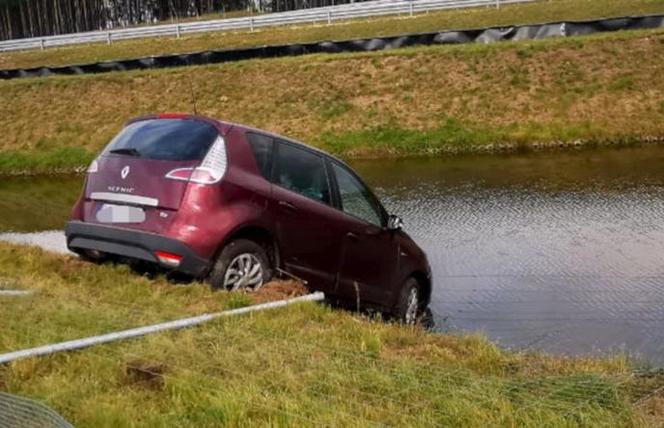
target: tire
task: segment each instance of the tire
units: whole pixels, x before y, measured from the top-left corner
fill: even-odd
[[[208,280],[213,289],[242,290],[255,291],[272,278],[272,268],[265,249],[259,244],[253,241],[245,239],[238,239],[227,244],[220,253],[210,273]]]
[[[102,264],[109,260],[109,258],[107,254],[99,252],[97,254],[84,250],[76,253],[80,260],[91,263],[96,264]]]
[[[420,285],[416,279],[410,276],[404,283],[401,290],[397,307],[396,315],[400,323],[408,325],[414,325],[418,323],[423,313],[422,302],[422,291]]]

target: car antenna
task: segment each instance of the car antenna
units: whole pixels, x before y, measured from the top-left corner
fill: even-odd
[[[196,95],[196,94],[194,90],[193,84],[191,80],[189,80],[190,89],[191,93],[192,102],[193,106],[193,111],[194,115],[197,115]]]

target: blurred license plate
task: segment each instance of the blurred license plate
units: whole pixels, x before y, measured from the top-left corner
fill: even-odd
[[[145,219],[145,213],[143,209],[136,207],[119,205],[103,204],[96,215],[97,221],[104,223],[142,223]]]

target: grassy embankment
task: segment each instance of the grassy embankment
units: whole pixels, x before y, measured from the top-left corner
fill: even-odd
[[[379,424],[394,426],[483,426],[487,425],[528,426],[631,426],[654,425],[664,414],[662,399],[646,395],[664,383],[664,378],[632,377],[632,368],[623,358],[599,359],[563,358],[534,354],[518,354],[500,350],[479,336],[454,337],[428,333],[418,328],[406,328],[336,311],[317,304],[304,304],[279,310],[219,320],[190,330],[162,334],[73,353],[22,361],[0,367],[0,390],[37,399],[53,407],[77,426],[214,426],[221,424],[248,426],[363,426]],[[251,301],[245,294],[212,293],[199,284],[176,287],[162,279],[146,280],[121,267],[91,265],[36,249],[0,243],[1,286],[5,288],[26,288],[38,291],[33,297],[0,299],[3,315],[0,319],[0,352],[8,351],[247,304]]]
[[[116,133],[125,119],[148,112],[191,111],[190,82],[196,90],[198,111],[211,116],[253,125],[286,134],[346,157],[366,157],[463,152],[577,143],[596,144],[641,141],[664,136],[664,79],[660,79],[664,52],[664,31],[658,30],[598,35],[586,38],[480,45],[423,47],[374,53],[312,56],[250,61],[180,69],[119,73],[92,76],[25,79],[0,82],[0,169],[1,173],[67,171],[85,164]]]
[[[325,25],[304,25],[268,28],[252,32],[246,31],[198,34],[177,39],[173,37],[120,41],[112,45],[96,44],[8,53],[0,53],[0,69],[37,67],[48,65],[68,65],[163,54],[191,52],[212,49],[231,48],[344,39],[394,35],[408,33],[439,31],[447,29],[476,28],[531,23],[552,22],[566,20],[589,20],[605,17],[633,16],[664,13],[664,3],[660,0],[548,0],[533,3],[502,6],[499,10],[491,7],[432,12],[411,17],[390,17],[344,21],[331,26]]]

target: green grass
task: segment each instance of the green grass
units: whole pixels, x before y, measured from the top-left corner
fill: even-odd
[[[133,273],[129,268],[122,266],[89,266],[72,258],[64,258],[34,250],[27,251],[19,247],[0,245],[1,278],[13,284],[12,288],[29,288],[37,291],[36,296],[26,299],[11,300],[11,307],[5,308],[9,301],[3,301],[3,313],[13,314],[2,321],[3,334],[0,338],[0,349],[4,350],[36,346],[40,344],[98,334],[104,331],[116,330],[224,309],[229,301],[236,300],[230,293],[211,293],[207,288],[195,285],[190,287],[175,287],[162,278],[150,280]]]
[[[309,25],[269,28],[253,32],[248,31],[200,34],[180,38],[155,38],[116,42],[110,46],[103,44],[80,45],[68,47],[0,54],[0,68],[34,67],[48,65],[62,65],[86,63],[115,59],[130,58],[171,53],[180,53],[204,50],[318,41],[319,40],[359,38],[453,29],[549,22],[564,20],[586,20],[608,17],[664,13],[664,3],[660,0],[549,0],[526,4],[503,6],[499,9],[491,8],[478,8],[436,12],[407,17],[394,17],[345,21],[331,26],[323,25]]]
[[[634,378],[630,364],[622,357],[600,359],[559,357],[503,351],[477,335],[458,337],[429,333],[419,328],[408,328],[314,304],[303,304],[282,309],[217,320],[196,328],[95,347],[83,351],[15,362],[0,368],[0,389],[45,402],[77,426],[362,426],[379,425],[402,426],[632,426],[655,425],[664,408],[655,398],[647,398],[637,406],[633,404],[663,384],[660,377]],[[0,353],[13,350],[247,304],[246,295],[213,293],[201,285],[175,286],[162,280],[141,278],[121,267],[90,265],[35,249],[0,243],[1,286],[37,290],[35,296],[20,298],[0,298],[4,316],[0,317]]]
[[[597,146],[609,143],[623,146],[640,144],[645,141],[636,136],[625,135],[603,136],[603,130],[590,122],[581,122],[568,125],[529,123],[515,123],[497,127],[492,127],[460,122],[456,119],[450,117],[434,128],[422,131],[403,128],[396,124],[381,126],[375,128],[338,134],[325,133],[318,143],[327,150],[340,156],[357,158],[398,157],[417,155],[461,154],[477,152],[528,151],[538,149],[551,149],[584,146]]]
[[[93,160],[94,155],[82,148],[76,147],[63,147],[58,149],[49,149],[42,151],[18,151],[10,150],[0,152],[0,171],[10,172],[14,175],[29,175],[37,173],[68,173],[79,172],[84,166],[89,164]]]

